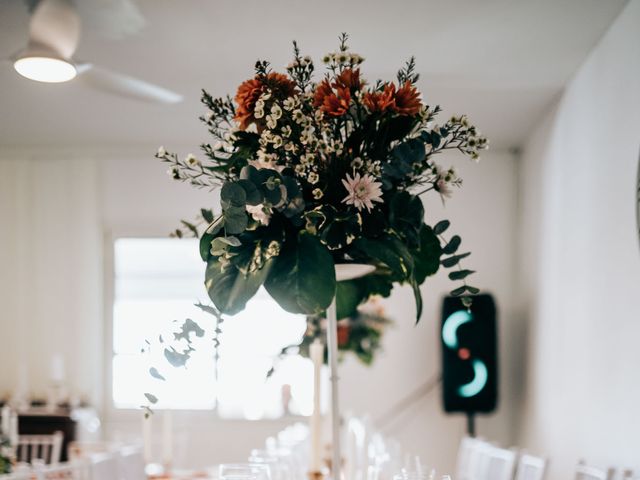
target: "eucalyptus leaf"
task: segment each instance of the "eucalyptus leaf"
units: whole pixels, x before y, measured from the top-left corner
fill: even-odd
[[[184,367],[189,359],[191,355],[187,352],[182,353],[178,352],[173,348],[165,348],[164,355],[168,362],[174,367]]]
[[[226,234],[235,235],[243,233],[246,229],[248,225],[248,216],[245,210],[245,207],[229,207],[223,211],[224,221],[224,227]]]
[[[158,368],[152,367],[149,370],[149,374],[153,377],[159,380],[166,381],[165,377],[161,375],[157,369]]]
[[[247,301],[253,297],[268,275],[273,260],[269,260],[262,268],[244,275],[235,265],[227,265],[223,268],[222,264],[215,258],[211,258],[208,262],[205,274],[205,286],[210,298],[218,310],[224,314],[234,315],[244,309]]]
[[[236,182],[226,182],[222,187],[220,194],[221,202],[223,206],[223,209],[231,206],[244,208],[247,202],[247,195],[243,187]]]
[[[414,280],[411,283],[413,291],[416,304],[416,324],[419,322],[422,314],[423,306],[423,302],[419,284]]]
[[[230,246],[238,247],[241,246],[241,242],[238,237],[232,236],[228,236],[226,237],[219,237],[215,240],[219,240],[220,242]]]
[[[156,396],[150,393],[144,393],[144,395],[150,403],[155,404],[159,401],[158,400]]]
[[[450,272],[448,276],[450,280],[462,280],[466,278],[468,276],[474,273],[475,273],[475,271],[464,269],[462,270]]]
[[[245,191],[246,199],[246,204],[254,206],[261,204],[264,200],[264,197],[261,191],[257,188],[255,184],[249,180],[245,179],[241,179],[236,182]]]
[[[455,297],[459,296],[465,293],[466,291],[466,286],[463,285],[463,286],[457,288],[451,291],[450,294]]]
[[[202,208],[200,211],[203,218],[209,224],[213,222],[215,217],[212,210],[210,209],[206,209]]]
[[[429,226],[423,224],[420,230],[420,242],[418,248],[411,250],[414,260],[414,277],[419,285],[423,283],[427,277],[435,274],[439,269],[442,250],[439,240],[433,231]]]
[[[446,268],[450,268],[456,265],[463,259],[469,256],[471,252],[467,252],[462,254],[456,255],[446,258],[441,261],[442,266]]]
[[[459,235],[454,235],[445,246],[443,249],[443,253],[449,255],[450,255],[456,252],[459,247],[461,243],[461,239]]]
[[[448,229],[450,225],[450,221],[446,220],[443,220],[439,222],[433,227],[434,234],[439,235],[443,233]]]
[[[193,334],[200,338],[204,336],[205,332],[196,322],[191,319],[186,319],[181,327],[180,332],[174,334],[174,339],[177,341],[183,339],[190,343],[192,342],[190,336],[193,332]]]
[[[298,236],[296,240],[286,242],[283,249],[276,258],[271,271],[265,283],[265,288],[284,310],[294,313],[300,313],[309,315],[318,314],[325,310],[330,304],[336,292],[336,283],[334,263],[330,253],[317,237],[303,231]]]

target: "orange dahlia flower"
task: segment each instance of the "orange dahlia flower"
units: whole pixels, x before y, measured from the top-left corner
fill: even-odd
[[[324,98],[323,104],[321,107],[322,111],[331,116],[339,117],[345,114],[348,110],[351,99],[351,95],[349,90],[345,88],[338,88],[336,93],[332,93]]]
[[[283,74],[272,72],[263,77],[256,76],[252,79],[247,80],[240,85],[235,96],[235,101],[237,105],[236,113],[234,119],[240,123],[240,129],[245,129],[253,122],[257,122],[254,115],[255,105],[261,94],[268,89],[275,98],[282,99],[292,96],[295,92],[295,83]]]
[[[401,115],[415,115],[420,112],[422,105],[419,92],[417,90],[409,81],[406,81],[404,85],[398,89],[394,96],[395,104],[394,110]]]
[[[328,80],[324,79],[320,84],[318,84],[314,93],[313,101],[313,105],[316,109],[322,106],[326,97],[333,94],[331,86]]]
[[[359,69],[353,69],[347,68],[342,71],[336,78],[334,85],[337,88],[342,88],[349,89],[353,94],[353,92],[361,90],[365,83],[365,81],[360,78],[360,73]]]
[[[366,93],[363,98],[363,102],[370,112],[374,113],[378,112],[382,113],[389,109],[395,110],[395,86],[390,83],[386,83],[382,92],[372,91]]]

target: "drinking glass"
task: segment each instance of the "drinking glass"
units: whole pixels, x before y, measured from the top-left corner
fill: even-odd
[[[219,480],[271,480],[271,473],[268,465],[264,464],[242,463],[237,463],[235,464],[221,464],[219,467]]]

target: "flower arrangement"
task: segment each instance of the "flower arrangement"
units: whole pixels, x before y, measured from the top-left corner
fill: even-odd
[[[214,98],[203,90],[202,100],[208,111],[201,117],[215,141],[201,145],[206,162],[191,154],[183,159],[161,147],[155,156],[168,163],[170,176],[198,187],[220,189],[221,212],[203,209],[197,222],[186,222],[174,233],[181,237],[186,231],[200,238],[200,255],[207,264],[204,283],[217,310],[230,315],[241,311],[262,285],[286,311],[314,316],[322,314],[336,295],[338,318],[357,317],[357,308],[374,295],[388,296],[396,283],[407,283],[414,289],[418,321],[423,307],[419,286],[441,266],[453,268],[448,277],[464,282],[451,294],[465,296],[479,292],[465,280],[473,271],[461,269],[459,261],[470,254],[457,254],[461,237],[444,238],[449,222],[445,220],[428,225],[420,195],[431,191],[446,199],[462,182],[453,168],[443,168],[434,161],[437,154],[453,149],[476,160],[488,142],[464,116],[454,117],[439,125],[434,122],[441,108],[425,105],[416,86],[418,78],[413,57],[398,71],[396,82],[367,82],[360,71],[364,58],[348,50],[346,34],[341,35],[338,51],[322,58],[328,70],[319,83],[313,82],[314,62],[302,54],[294,41],[294,58],[283,73],[272,71],[268,62],[257,61],[254,76],[240,85],[234,97]],[[371,263],[377,270],[364,278],[336,283],[335,263]]]
[[[339,361],[343,358],[344,354],[351,352],[365,365],[370,366],[373,362],[376,355],[381,348],[381,339],[386,329],[392,322],[385,314],[383,309],[375,297],[365,304],[361,305],[349,317],[343,318],[338,322],[337,337],[340,356]],[[281,358],[294,351],[305,357],[309,357],[309,347],[314,340],[319,339],[323,342],[327,335],[327,320],[320,315],[307,316],[307,328],[299,344],[289,346],[284,348],[281,353]],[[324,362],[328,363],[328,351],[325,344]],[[270,372],[274,372],[275,366]]]

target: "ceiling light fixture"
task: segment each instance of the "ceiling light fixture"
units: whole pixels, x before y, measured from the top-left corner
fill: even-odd
[[[77,74],[76,67],[71,63],[63,59],[50,56],[34,55],[24,55],[15,60],[14,67],[17,72],[24,77],[35,81],[51,83],[59,83],[68,81],[74,78]]]

